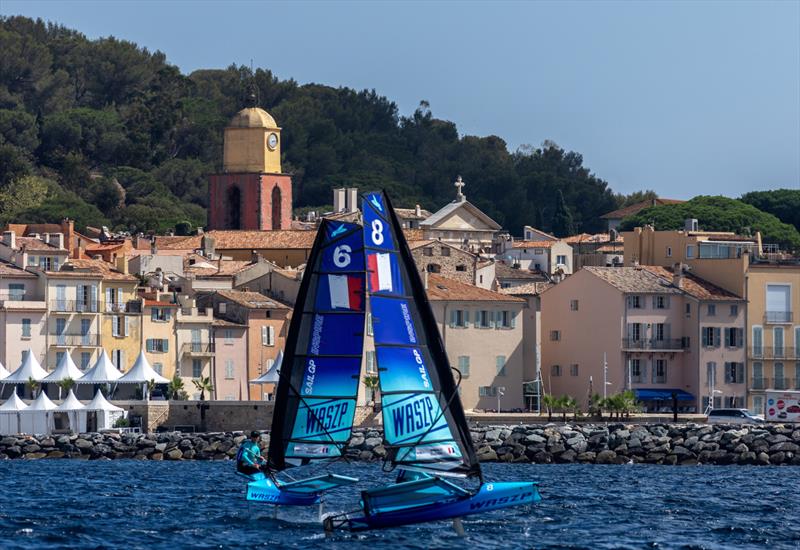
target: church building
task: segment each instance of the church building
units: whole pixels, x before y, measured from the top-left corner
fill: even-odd
[[[251,98],[252,105],[238,112],[224,130],[223,173],[211,175],[209,183],[209,212],[208,223],[209,229],[274,230],[290,229],[292,214],[292,191],[291,176],[281,172],[281,129],[271,115],[264,110],[257,107]]]

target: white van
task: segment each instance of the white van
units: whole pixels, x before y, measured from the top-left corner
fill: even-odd
[[[761,423],[765,422],[762,417],[754,415],[745,409],[723,408],[718,408],[710,411],[707,416],[707,423],[724,424],[742,424]]]

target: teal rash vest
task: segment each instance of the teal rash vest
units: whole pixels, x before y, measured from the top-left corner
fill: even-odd
[[[257,443],[250,440],[245,440],[242,444],[239,451],[239,461],[247,465],[252,465],[261,460],[261,451]]]

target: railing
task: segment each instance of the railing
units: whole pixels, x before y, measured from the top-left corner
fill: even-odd
[[[181,350],[183,354],[209,354],[214,353],[214,343],[204,343],[206,342],[199,343],[193,342],[183,344]]]
[[[96,347],[100,345],[100,334],[88,334],[84,335],[78,334],[51,334],[50,339],[51,345],[59,347]]]
[[[764,317],[764,322],[771,324],[777,324],[792,323],[793,315],[791,311],[766,311]]]
[[[640,339],[624,338],[622,341],[622,345],[623,349],[640,350],[681,350],[687,347],[682,339],[665,339],[661,340],[655,339]]]
[[[63,312],[96,313],[100,311],[100,304],[97,302],[86,302],[78,300],[58,300],[50,300],[50,310],[54,312]]]
[[[748,348],[749,357],[761,359],[792,359],[799,358],[800,348],[785,346],[761,346],[759,347],[752,347]]]
[[[765,378],[752,378],[750,387],[751,389],[760,390],[766,389],[769,385],[769,380]]]
[[[781,378],[752,378],[750,389],[757,390],[764,390],[768,389],[781,390],[785,390],[800,389],[800,379],[795,379],[783,377]]]
[[[13,290],[9,289],[7,290],[0,290],[0,301],[25,301],[31,299],[25,297],[29,295],[25,290]]]
[[[188,316],[194,315],[199,316],[207,316],[207,308],[180,308],[180,314]]]
[[[795,385],[795,380],[788,378],[773,378],[772,388],[779,390],[785,390],[794,389]]]

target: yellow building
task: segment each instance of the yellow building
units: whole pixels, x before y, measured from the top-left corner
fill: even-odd
[[[139,353],[142,338],[141,303],[136,294],[138,278],[128,273],[127,258],[119,257],[115,270],[110,263],[99,260],[72,260],[72,264],[85,264],[101,274],[100,294],[103,298],[100,309],[101,323],[100,339],[101,347],[106,350],[113,363],[120,371],[125,372],[131,367]]]
[[[178,305],[170,302],[166,297],[156,297],[159,299],[143,299],[141,320],[142,326],[142,336],[139,345],[155,371],[168,379],[172,379],[176,373],[176,321]]]

